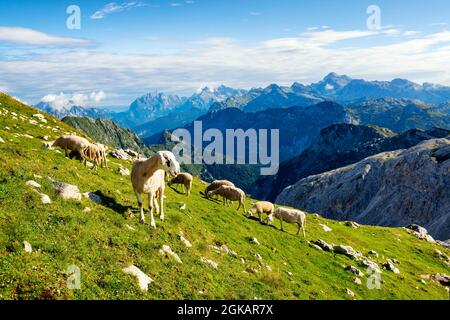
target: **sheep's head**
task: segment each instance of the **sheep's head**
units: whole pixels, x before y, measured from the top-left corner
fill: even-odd
[[[171,175],[172,177],[176,177],[180,172],[180,166],[173,153],[168,151],[161,151],[157,153],[160,157],[161,164],[161,168],[167,173]]]

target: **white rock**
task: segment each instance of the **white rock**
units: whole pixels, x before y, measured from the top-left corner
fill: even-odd
[[[125,226],[128,230],[132,231],[136,231],[134,230],[136,229],[131,226],[127,224],[125,224]]]
[[[330,232],[333,230],[331,228],[326,225],[322,224],[319,225],[322,226],[324,232]]]
[[[355,296],[354,292],[347,288],[346,287],[346,291],[347,295],[351,297],[352,298],[356,297]]]
[[[35,174],[33,174],[33,177],[36,179],[42,179],[42,176]]]
[[[261,255],[257,253],[256,252],[255,256],[257,260],[258,260],[261,264],[263,260]]]
[[[180,239],[187,248],[191,248],[192,246],[192,245],[184,236],[180,234]]]
[[[26,185],[27,186],[35,188],[41,188],[41,185],[38,183],[32,180],[30,180],[25,183]]]
[[[49,196],[45,194],[40,194],[41,198],[41,202],[44,204],[51,204],[52,202]]]
[[[268,271],[272,271],[272,269],[270,265],[266,265],[266,270]]]
[[[215,262],[209,259],[202,257],[200,259],[201,262],[208,264],[215,269],[218,269],[218,264]]]
[[[30,253],[32,253],[33,250],[31,244],[27,241],[23,241],[24,248],[25,252]]]
[[[257,238],[256,239],[255,237],[251,239],[251,242],[257,245],[261,245],[260,244]]]
[[[33,139],[34,137],[28,134],[23,134],[22,136],[29,139]]]
[[[184,202],[183,204],[180,208],[180,210],[186,210],[186,205]]]
[[[53,186],[56,191],[61,198],[66,199],[70,199],[81,200],[82,198],[80,191],[77,186],[64,183],[56,181],[53,181]]]
[[[91,208],[87,207],[85,207],[83,211],[85,213],[90,213],[91,212]]]
[[[163,245],[162,249],[159,250],[160,254],[164,256],[168,256],[172,258],[177,262],[181,264],[182,264],[182,261],[176,253],[172,251],[172,250],[169,246],[165,245]]]
[[[124,176],[129,176],[130,174],[130,173],[129,169],[121,167],[119,167],[118,170],[119,174],[123,175]]]
[[[129,266],[129,267],[122,269],[125,273],[129,274],[137,278],[139,285],[140,289],[143,291],[148,291],[148,285],[152,283],[153,281],[152,279],[140,270],[140,269],[133,265]]]
[[[49,139],[49,136],[43,136],[43,138],[42,139],[46,141],[49,141],[50,137]]]
[[[5,142],[0,136],[0,143],[5,143]]]

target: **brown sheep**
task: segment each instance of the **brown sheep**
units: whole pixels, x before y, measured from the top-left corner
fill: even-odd
[[[245,209],[245,195],[244,191],[238,188],[224,185],[222,185],[222,186],[212,191],[209,191],[208,194],[209,197],[217,194],[218,195],[222,196],[224,200],[224,205],[228,205],[228,200],[232,202],[235,201],[239,201],[239,204],[237,208],[237,212],[239,210],[242,205],[245,214],[246,210]]]
[[[191,174],[187,173],[180,173],[175,177],[171,179],[168,183],[168,186],[171,187],[172,185],[176,185],[176,189],[178,192],[178,185],[183,185],[188,196],[190,195],[190,192],[192,188],[193,178]]]

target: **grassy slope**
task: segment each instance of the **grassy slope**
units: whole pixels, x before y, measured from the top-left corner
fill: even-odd
[[[449,254],[449,250],[417,239],[404,230],[365,226],[358,229],[352,229],[340,223],[309,215],[307,227],[307,240],[323,239],[328,242],[350,245],[365,254],[370,250],[377,250],[381,256],[374,261],[380,262],[389,257],[399,259],[400,276],[387,271],[382,272],[383,283],[380,290],[369,290],[365,285],[367,277],[362,277],[362,287],[352,283],[353,275],[343,268],[355,262],[346,257],[320,251],[310,247],[302,237],[295,236],[296,227],[289,225],[286,233],[260,224],[235,211],[236,203],[230,208],[205,200],[199,193],[205,186],[196,179],[190,199],[168,188],[166,206],[166,221],[162,223],[157,219],[157,231],[138,223],[136,203],[128,178],[117,174],[116,160],[111,160],[109,169],[95,172],[85,169],[77,160],[68,160],[61,154],[41,149],[41,139],[15,138],[13,133],[27,133],[37,137],[50,134],[53,139],[58,133],[8,117],[0,117],[0,136],[7,142],[0,145],[0,299],[30,299],[41,298],[64,299],[254,299],[347,299],[345,287],[354,291],[357,299],[448,299],[448,293],[442,286],[430,282],[426,285],[420,284],[420,274],[441,272],[448,273],[450,269],[434,254],[434,247]],[[84,198],[81,202],[58,200],[47,179],[47,175],[57,180],[77,185],[82,192],[97,191],[105,195],[106,205],[95,204]],[[155,280],[147,293],[140,292],[133,277],[120,271],[132,262]],[[29,117],[37,111],[0,94],[0,106]],[[81,290],[66,289],[66,268],[73,264],[81,268]],[[30,179],[37,180],[54,202],[49,205],[40,204],[39,195],[23,184]],[[245,265],[238,259],[212,251],[208,245],[225,244],[245,259]],[[184,260],[181,265],[161,256],[157,251],[166,243]],[[255,253],[259,253],[273,271],[263,269],[257,273],[243,272],[249,268],[259,268]],[[192,243],[194,248],[186,249],[177,236],[181,230]],[[217,271],[199,261],[202,255],[220,264]],[[29,241],[35,250],[30,255],[21,248],[23,240]],[[63,132],[70,129],[60,122],[48,116],[50,126],[60,126]],[[327,224],[334,231],[325,233],[319,223]],[[262,245],[255,245],[248,240],[255,236]],[[83,209],[89,205],[93,212],[84,213]],[[188,205],[185,211],[179,209],[184,202]],[[33,174],[41,175],[44,179],[34,179]],[[129,230],[126,225],[132,226],[136,231]],[[130,209],[135,217],[129,217]]]

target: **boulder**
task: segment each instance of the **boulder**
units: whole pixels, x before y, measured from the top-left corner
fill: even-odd
[[[360,227],[361,226],[357,223],[353,221],[347,221],[343,224],[346,226],[352,227],[352,228],[356,229]]]
[[[358,277],[361,277],[365,275],[360,271],[360,270],[353,266],[350,265],[345,268],[346,271],[350,271]]]
[[[331,228],[326,225],[322,224],[318,224],[321,226],[322,226],[323,231],[326,232],[331,232],[332,230]]]
[[[82,195],[80,191],[77,186],[64,183],[63,182],[53,181],[52,183],[54,188],[59,196],[65,200],[70,199],[79,200],[79,202],[82,198]]]
[[[333,246],[320,239],[316,241],[313,243],[325,251],[331,252],[332,250],[333,252]]]
[[[334,252],[338,254],[341,254],[346,255],[346,256],[355,260],[358,260],[362,255],[351,247],[352,246],[336,245],[333,248]]]
[[[130,170],[127,168],[119,167],[118,170],[119,174],[123,175],[124,176],[129,176],[130,174]]]
[[[51,204],[52,202],[49,196],[45,194],[40,194],[41,198],[41,202],[44,204]]]
[[[392,261],[387,260],[389,261],[386,262],[382,264],[383,268],[385,268],[385,269],[394,273],[399,274],[400,272],[400,270],[396,267],[395,266],[392,262]]]
[[[429,242],[434,243],[435,241],[432,236],[428,233],[427,229],[416,224],[411,224],[406,227],[406,228],[410,230],[412,230],[413,235],[420,239],[425,240]]]
[[[191,248],[192,246],[192,244],[186,239],[182,233],[180,233],[179,237],[181,241],[187,248]]]
[[[23,241],[23,244],[25,252],[30,253],[32,253],[33,250],[31,244],[27,241]]]
[[[161,249],[159,251],[160,254],[164,256],[167,256],[173,259],[178,263],[182,264],[182,261],[176,253],[172,251],[172,250],[169,246],[165,245],[163,245]]]

